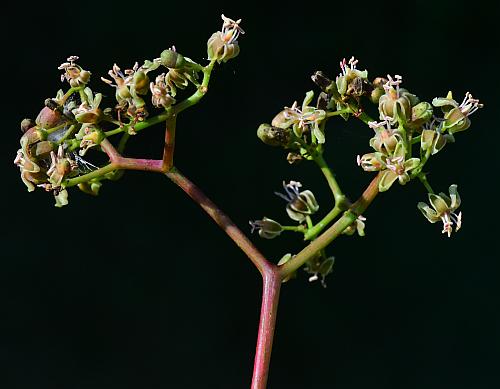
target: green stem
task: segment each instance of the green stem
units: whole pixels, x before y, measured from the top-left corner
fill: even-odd
[[[434,192],[431,186],[426,177],[426,174],[422,173],[417,174],[420,181],[424,186],[427,189],[428,193],[434,194]]]
[[[328,245],[335,239],[364,212],[374,199],[378,193],[378,182],[381,175],[379,173],[371,182],[360,197],[344,214],[340,219],[301,251],[289,261],[279,267],[282,278],[283,279],[289,276],[311,258]]]
[[[421,135],[419,135],[417,136],[412,138],[411,143],[412,144],[420,143],[421,141]]]
[[[71,136],[74,132],[76,128],[76,126],[75,125],[71,125],[69,128],[61,138],[57,142],[57,144],[61,144],[67,140],[69,136]]]
[[[216,60],[212,60],[203,70],[203,74],[204,74],[202,82],[195,93],[178,104],[173,107],[173,115],[177,114],[182,111],[199,102],[200,99],[206,94],[208,90],[208,86],[210,79],[211,74]]]
[[[88,181],[94,178],[97,178],[118,169],[119,167],[116,163],[111,163],[107,165],[91,172],[83,175],[65,180],[62,185],[64,187],[71,187]]]
[[[329,186],[334,196],[336,203],[339,203],[345,199],[345,197],[338,184],[335,178],[333,173],[326,162],[321,153],[314,153],[312,156],[317,165],[319,166],[328,183]]]
[[[339,115],[352,113],[352,111],[350,108],[346,108],[336,111],[328,112],[326,113],[326,117],[331,117]]]
[[[300,225],[298,226],[281,226],[282,230],[285,231],[289,231],[305,233],[306,232],[306,228],[304,226]]]
[[[325,227],[331,223],[342,211],[341,207],[335,206],[324,218],[311,228],[309,228],[305,234],[304,239],[305,240],[313,240],[318,234],[322,232]]]
[[[140,122],[134,125],[134,130],[137,132],[153,125],[166,121],[170,114],[164,111],[163,113],[148,119]],[[127,124],[113,130],[108,131],[104,132],[105,136],[108,137],[115,135],[128,130],[129,124]]]
[[[130,135],[128,132],[124,132],[122,136],[118,145],[117,149],[120,154],[123,153],[124,150],[127,142],[130,137]]]

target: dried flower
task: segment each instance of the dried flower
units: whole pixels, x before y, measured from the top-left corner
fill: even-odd
[[[315,213],[320,208],[313,193],[309,190],[301,191],[298,189],[302,187],[301,182],[291,181],[287,185],[283,181],[283,186],[285,190],[285,194],[275,192],[275,194],[287,201],[286,211],[290,218],[296,221],[301,222],[308,216]]]
[[[251,232],[254,233],[254,230],[258,230],[258,234],[263,238],[268,239],[272,239],[280,235],[283,230],[282,226],[277,222],[273,220],[265,217],[261,220],[251,221],[248,223],[252,226]]]

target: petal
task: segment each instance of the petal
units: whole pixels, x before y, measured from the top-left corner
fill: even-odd
[[[56,207],[60,207],[64,206],[68,204],[68,193],[66,189],[63,189],[56,195],[55,196],[56,203],[55,204]]]
[[[301,222],[305,219],[305,215],[294,210],[288,205],[286,208],[286,211],[288,215],[291,219],[296,221]]]
[[[413,158],[409,159],[404,162],[405,172],[409,171],[413,169],[414,169],[420,165],[420,159],[418,158]]]
[[[325,136],[324,134],[319,127],[319,126],[316,122],[313,128],[313,133],[316,138],[318,143],[320,144],[324,144],[325,142]]]
[[[308,105],[309,107],[310,102],[311,102],[314,96],[314,92],[312,91],[308,91],[305,96],[304,101],[303,99],[302,110],[303,112]]]
[[[396,146],[394,152],[393,156],[396,157],[404,157],[406,152],[404,144],[402,141],[399,141]]]
[[[445,212],[449,211],[449,207],[445,200],[441,197],[435,194],[429,194],[428,196],[430,202],[432,206],[436,211],[438,215],[444,214]]]
[[[440,220],[440,219],[437,214],[430,206],[423,202],[419,202],[417,206],[418,208],[422,213],[431,223],[435,223]]]
[[[432,105],[436,107],[448,107],[455,108],[459,106],[459,105],[454,99],[450,98],[437,97],[432,100]]]
[[[319,206],[317,202],[313,193],[309,190],[305,190],[299,194],[299,197],[306,202],[309,213],[314,213],[319,210]]]
[[[385,170],[378,184],[379,188],[379,191],[382,192],[387,191],[392,185],[398,177],[396,173],[391,170]]]
[[[449,187],[449,191],[451,199],[451,203],[450,207],[452,211],[456,210],[460,205],[461,203],[461,199],[459,194],[457,190],[457,186],[458,185],[454,184]]]

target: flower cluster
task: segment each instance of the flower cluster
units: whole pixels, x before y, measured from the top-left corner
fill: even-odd
[[[97,194],[103,180],[119,178],[120,174],[106,166],[97,166],[83,158],[90,158],[100,152],[106,152],[101,146],[103,140],[114,135],[124,133],[117,146],[118,154],[124,151],[129,135],[136,135],[140,130],[178,114],[176,109],[178,92],[191,86],[195,89],[191,98],[186,96],[183,109],[193,103],[193,98],[199,100],[199,91],[205,93],[211,71],[216,62],[225,62],[239,53],[237,38],[244,33],[240,26],[241,20],[234,21],[222,15],[223,23],[222,30],[212,35],[208,43],[210,63],[205,67],[179,53],[174,46],[163,51],[158,58],[144,61],[141,66],[137,61],[131,68],[123,69],[115,63],[108,72],[108,76],[100,79],[106,84],[114,88],[114,102],[107,106],[103,94],[94,92],[90,87],[91,72],[78,65],[79,56],[71,56],[57,68],[62,71],[61,81],[70,85],[66,90],[60,89],[54,98],[49,98],[35,120],[23,119],[21,126],[23,133],[20,140],[21,146],[13,162],[20,168],[22,180],[30,191],[41,186],[55,194],[57,207],[67,204],[67,186],[77,186],[86,193]],[[202,72],[206,83],[198,81]],[[153,117],[156,108],[161,112]],[[150,81],[150,75],[156,71],[154,77]]]

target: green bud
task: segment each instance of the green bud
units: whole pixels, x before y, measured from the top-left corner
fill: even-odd
[[[134,75],[133,82],[134,88],[136,93],[140,95],[144,95],[148,93],[149,89],[149,83],[150,81],[146,73],[142,71],[137,71]]]
[[[290,128],[286,129],[281,128],[272,126],[264,123],[259,126],[257,131],[257,135],[260,140],[266,144],[272,146],[281,146],[286,148],[290,144],[291,132],[292,132]]]
[[[287,253],[280,259],[277,265],[280,266],[286,263],[291,259],[293,258],[292,254],[288,253]],[[296,272],[292,272],[289,276],[285,277],[282,281],[284,283],[291,279],[296,277]]]
[[[431,119],[433,115],[433,110],[432,105],[427,102],[421,102],[416,105],[412,107],[411,122],[411,126],[415,128],[420,127]]]
[[[182,55],[171,49],[167,49],[162,52],[160,56],[160,63],[164,66],[173,69],[179,69],[183,68],[186,64],[186,60],[185,59]]]
[[[101,182],[97,180],[96,181],[92,180],[90,181],[78,184],[78,188],[83,192],[91,195],[96,196],[99,194],[100,187],[103,186]]]
[[[381,96],[384,95],[385,92],[383,88],[379,88],[377,87],[372,90],[370,94],[370,101],[375,104],[378,104]]]

